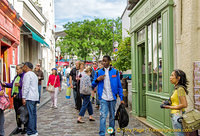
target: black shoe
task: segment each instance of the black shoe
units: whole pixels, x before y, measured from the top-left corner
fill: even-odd
[[[115,132],[111,134],[109,135],[111,136],[115,136]]]
[[[27,133],[26,128],[24,128],[21,133],[22,134],[26,134]]]
[[[20,134],[18,133],[22,132],[22,129],[17,128],[13,133],[13,135]]]

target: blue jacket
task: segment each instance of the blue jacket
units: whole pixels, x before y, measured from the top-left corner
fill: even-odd
[[[121,84],[119,72],[115,69],[114,68],[110,68],[109,71],[109,76],[110,80],[111,88],[113,95],[113,97],[116,101],[117,95],[117,93],[122,101],[123,99],[123,90]],[[100,76],[105,75],[105,71],[103,67],[102,69],[101,69],[97,72],[96,73],[94,79],[92,83],[93,88],[95,88],[98,84],[98,92],[99,100],[103,99],[102,98],[103,91],[104,85],[104,80],[98,82],[96,79]]]
[[[19,88],[19,98],[22,98],[22,85],[23,81],[24,73],[20,73],[22,74],[19,74],[20,78],[19,84],[21,85],[17,88]],[[18,75],[17,75],[13,78],[15,79],[11,82],[13,83],[4,83],[7,85],[4,87],[11,88],[13,87],[14,82]],[[11,94],[12,94],[13,89],[12,89]],[[11,97],[13,97],[12,95]]]

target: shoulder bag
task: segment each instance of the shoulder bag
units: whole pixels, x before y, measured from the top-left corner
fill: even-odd
[[[4,95],[0,97],[0,108],[1,110],[5,110],[5,109],[9,108],[10,104],[10,102],[9,98]]]
[[[197,130],[200,129],[200,111],[196,110],[193,106],[192,110],[186,112],[182,114],[182,121],[183,129],[190,129],[192,132]],[[194,103],[191,98],[190,95],[189,97],[193,104],[194,106]],[[178,89],[177,92],[178,94]],[[178,96],[179,98],[179,93]],[[180,104],[180,99],[179,102]]]
[[[56,81],[57,77],[57,75],[54,82],[54,83],[53,87],[49,82],[49,85],[47,89],[48,92],[54,92],[55,90],[55,86],[54,88],[55,84]]]

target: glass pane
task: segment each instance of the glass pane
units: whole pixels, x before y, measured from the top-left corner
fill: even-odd
[[[158,20],[158,47],[159,61],[159,92],[162,92],[162,21],[160,17]]]
[[[157,85],[158,87],[157,78],[158,68],[157,61],[158,63],[157,52],[157,22],[155,22],[157,21],[153,22],[153,91],[157,91]]]
[[[152,35],[151,32],[151,25],[149,25],[148,28],[148,65],[149,79],[149,89],[147,90],[152,91],[152,46],[151,42],[152,44],[151,35]]]
[[[137,34],[137,38],[138,36],[137,41],[139,42],[144,40],[145,38],[145,29],[140,30]]]
[[[145,62],[145,48],[142,48],[142,56],[143,54],[142,58],[143,56],[142,61],[143,61],[142,64],[142,82],[143,84],[142,87],[144,91],[146,88],[146,78],[145,80],[146,75],[145,66],[146,68],[145,64],[146,60]]]

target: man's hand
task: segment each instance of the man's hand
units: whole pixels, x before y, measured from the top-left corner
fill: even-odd
[[[97,79],[97,81],[101,81],[104,80],[105,76],[106,75],[101,75],[103,76],[99,76]]]
[[[6,83],[3,82],[2,85],[5,86],[6,86]]]
[[[71,84],[70,85],[70,86],[73,90],[73,85]]]
[[[61,88],[59,88],[60,93],[61,92]]]
[[[122,99],[121,104],[125,104],[125,103]]]
[[[26,105],[26,101],[23,97],[22,102],[23,103],[21,104]]]
[[[19,87],[21,85],[19,83],[15,83],[15,86]]]
[[[0,96],[3,96],[4,95],[4,91],[0,91]]]

